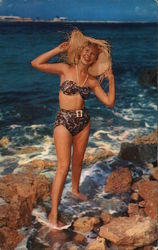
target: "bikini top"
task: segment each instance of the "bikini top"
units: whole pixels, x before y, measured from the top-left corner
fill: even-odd
[[[64,94],[69,95],[73,95],[77,93],[79,93],[83,99],[85,99],[89,97],[90,93],[90,88],[88,87],[82,87],[77,85],[74,81],[70,80],[65,80],[62,84],[61,86],[60,84],[60,89]]]

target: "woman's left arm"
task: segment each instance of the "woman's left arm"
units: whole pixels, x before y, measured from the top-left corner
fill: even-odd
[[[92,83],[90,87],[98,99],[104,104],[112,108],[113,106],[114,108],[115,100],[115,81],[114,76],[111,69],[110,69],[106,71],[105,70],[104,76],[108,79],[109,83],[109,93],[107,94],[100,85],[98,81],[97,80]]]

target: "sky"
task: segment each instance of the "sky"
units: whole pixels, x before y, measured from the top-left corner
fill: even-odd
[[[36,18],[45,19],[52,19],[57,16],[61,16],[73,20],[89,20],[120,21],[150,21],[148,22],[157,21],[158,11],[158,0],[0,0],[0,15],[11,15],[15,16]]]

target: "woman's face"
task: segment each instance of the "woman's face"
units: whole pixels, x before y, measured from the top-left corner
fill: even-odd
[[[85,46],[82,50],[80,55],[80,59],[83,64],[91,66],[90,65],[92,64],[96,61],[98,56],[98,52],[96,48],[92,46],[86,45],[88,46]]]

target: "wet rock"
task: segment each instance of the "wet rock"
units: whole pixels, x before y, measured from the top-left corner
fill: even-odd
[[[14,175],[10,174],[1,178],[0,183],[0,194],[1,198],[5,201],[5,204],[0,206],[0,213],[1,211],[0,220],[0,226],[7,226],[12,229],[17,229],[23,226],[28,226],[31,221],[31,215],[32,207],[37,204],[38,200],[45,200],[49,198],[50,192],[50,184],[48,180],[43,176],[37,176],[32,174],[28,174],[20,174]]]
[[[5,136],[1,138],[0,141],[0,146],[3,148],[7,148],[10,142],[9,138],[6,136]]]
[[[139,196],[139,193],[138,192],[140,183],[143,183],[144,181],[145,180],[141,179],[137,181],[132,184],[131,188],[136,194],[137,192]]]
[[[140,144],[138,145],[131,143],[126,142],[121,144],[121,148],[118,157],[123,159],[126,160],[134,162],[139,161],[143,162],[145,161],[150,162],[154,162],[156,159],[156,145],[144,144]]]
[[[50,168],[55,167],[57,166],[57,162],[55,161],[45,160],[37,159],[35,160],[34,160],[28,164],[25,165],[25,167],[30,168],[36,169],[42,171],[42,170]]]
[[[151,86],[157,86],[157,69],[155,68],[156,69],[152,69],[148,68],[150,69],[143,69],[139,72],[139,76],[138,81],[140,84],[143,84]]]
[[[19,149],[15,152],[18,154],[28,154],[36,152],[38,149],[37,147],[33,147],[29,146],[31,147],[27,147]]]
[[[88,165],[96,163],[98,161],[108,159],[106,158],[111,157],[115,155],[115,154],[112,150],[101,148],[99,149],[94,149],[93,151],[87,152],[86,153],[84,157],[83,163],[86,165]]]
[[[14,250],[18,243],[23,240],[24,236],[25,235],[20,234],[17,232],[12,230],[7,227],[2,227],[4,228],[0,228],[0,249],[7,250]]]
[[[99,218],[95,217],[90,217],[87,216],[79,218],[75,221],[73,226],[76,231],[84,233],[91,231],[94,227],[94,225],[99,224],[100,220],[99,222]]]
[[[130,203],[129,202],[128,209],[128,214],[129,216],[138,215],[139,213],[139,208],[138,204]]]
[[[111,214],[104,212],[102,212],[101,215],[101,219],[103,220],[104,224],[106,224],[110,222],[112,220],[113,216]]]
[[[87,239],[86,238],[83,234],[79,234],[77,233],[73,238],[74,241],[80,243],[81,243],[84,244],[82,243],[86,244],[87,243]]]
[[[144,209],[138,207],[140,206],[138,204],[130,203],[129,202],[128,209],[128,214],[130,217],[135,215],[146,216],[146,213],[145,215]]]
[[[134,201],[138,201],[139,197],[139,194],[135,192],[133,192],[131,196],[131,199]]]
[[[153,163],[150,163],[144,162],[146,168],[150,169],[151,171],[154,167]]]
[[[152,131],[149,135],[138,137],[131,143],[125,142],[121,144],[121,147],[118,157],[122,159],[131,161],[136,162],[134,161],[146,162],[153,163],[151,162],[156,162],[157,158],[157,130]]]
[[[136,216],[128,217],[121,217],[115,218],[109,223],[101,227],[99,232],[99,236],[111,241],[111,242],[119,247],[119,249],[133,249],[147,245],[148,245],[154,242],[158,237],[158,229],[156,221],[151,219],[150,217],[144,217],[137,215]]]
[[[143,181],[138,183],[138,190],[139,194],[145,201],[145,210],[146,214],[154,219],[158,219],[158,182],[156,181]]]
[[[105,239],[100,237],[95,238],[97,239],[91,241],[86,248],[86,250],[98,250],[96,249],[101,250],[108,250],[108,248],[107,248]]]
[[[77,245],[73,242],[67,242],[64,244],[63,245],[60,249],[63,250],[84,250],[85,248],[83,246],[79,245]]]
[[[152,171],[152,175],[153,179],[158,180],[158,167],[154,168]]]
[[[143,200],[138,203],[139,207],[145,207],[145,201]]]
[[[132,176],[131,171],[127,168],[120,168],[120,169],[112,171],[112,172],[108,177],[105,188],[105,192],[118,193],[124,192],[128,192],[130,189],[132,180]]]
[[[96,182],[89,176],[86,176],[85,180],[82,183],[80,187],[80,191],[85,194],[88,195],[89,198],[92,198],[95,194],[94,190],[96,191],[98,187]]]
[[[150,133],[147,135],[141,136],[137,136],[133,141],[134,144],[141,144],[139,143],[146,144],[157,144],[158,129],[153,130],[151,133]]]

